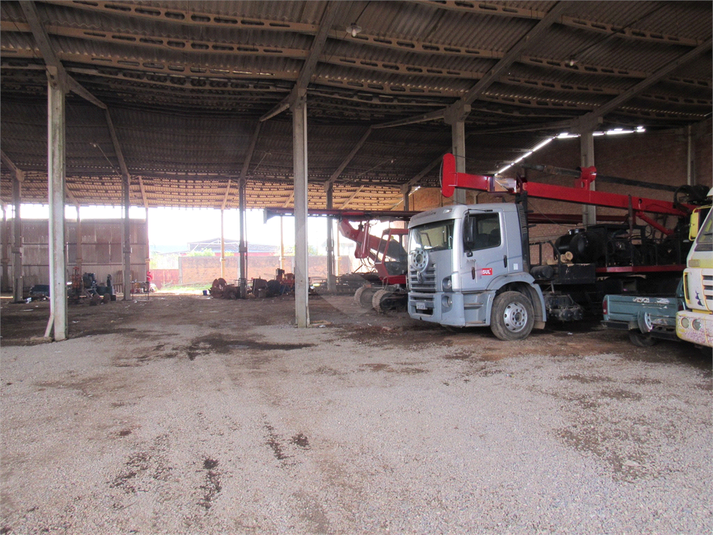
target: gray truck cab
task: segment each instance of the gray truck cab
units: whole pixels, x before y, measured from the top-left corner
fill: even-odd
[[[525,218],[519,205],[499,203],[472,205],[452,205],[417,214],[409,223],[408,311],[411,318],[452,326],[490,326],[496,336],[506,340],[523,339],[534,329],[544,327],[546,315],[542,291],[529,273],[527,254],[528,248]]]

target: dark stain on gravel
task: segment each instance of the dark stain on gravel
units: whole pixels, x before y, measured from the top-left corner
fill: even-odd
[[[313,347],[313,344],[283,344],[265,343],[247,339],[227,339],[220,335],[208,335],[194,339],[191,343],[185,350],[189,360],[195,360],[196,357],[211,353],[228,354],[238,351],[250,350],[265,351],[290,351],[309,347]]]
[[[309,449],[310,445],[309,442],[308,437],[301,433],[299,433],[292,437],[290,441],[293,444],[301,448]]]
[[[206,458],[203,462],[203,469],[207,470],[205,483],[199,487],[203,492],[203,496],[200,501],[197,503],[207,511],[212,507],[213,502],[222,489],[220,474],[216,469],[219,463],[216,459]]]
[[[571,374],[569,375],[564,375],[559,377],[560,380],[565,380],[574,381],[583,384],[597,383],[608,382],[612,382],[612,379],[608,377],[598,376],[586,376],[578,374]]]
[[[271,448],[276,459],[282,461],[286,460],[289,456],[284,453],[282,445],[279,439],[279,436],[275,432],[275,428],[268,424],[265,424],[265,427],[268,433],[266,444]]]

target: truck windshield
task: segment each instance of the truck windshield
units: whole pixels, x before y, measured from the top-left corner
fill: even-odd
[[[412,228],[409,237],[409,250],[422,249],[429,251],[447,250],[453,248],[453,239],[454,219],[440,222],[431,223]]]
[[[711,215],[713,211],[711,211],[706,218],[703,224],[696,242],[695,251],[698,252],[706,252],[713,251],[713,218]]]

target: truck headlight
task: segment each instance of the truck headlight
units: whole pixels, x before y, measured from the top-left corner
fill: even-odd
[[[443,291],[451,291],[452,287],[452,281],[451,276],[447,276],[449,277],[444,278],[442,282],[442,285]]]

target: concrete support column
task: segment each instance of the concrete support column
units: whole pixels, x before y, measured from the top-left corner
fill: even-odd
[[[130,207],[130,178],[128,174],[123,174],[122,179],[123,209],[124,210],[123,219],[123,249],[124,257],[123,280],[123,300],[129,300],[130,298],[132,284],[131,277],[131,238],[130,217],[129,213]],[[137,281],[138,281],[142,274],[137,275]]]
[[[688,124],[687,131],[687,185],[695,185],[695,170],[694,145],[694,138],[692,132],[692,126]]]
[[[334,270],[335,263],[334,254],[334,245],[333,234],[334,220],[331,216],[327,216],[327,268],[328,290],[330,292],[336,292],[336,280]],[[326,192],[327,198],[327,209],[333,209],[333,185],[330,184]]]
[[[9,221],[7,217],[7,207],[4,202],[2,205],[3,218],[2,225],[2,256],[1,260],[2,266],[2,286],[0,290],[5,293],[9,292],[11,287],[9,280],[9,252],[10,244],[9,240],[10,228]]]
[[[46,331],[52,328],[54,341],[66,340],[68,324],[67,315],[65,236],[65,151],[66,147],[65,132],[65,85],[56,71],[48,66],[48,189],[49,211],[49,247],[50,303],[51,323]]]
[[[246,236],[246,181],[241,178],[239,185],[239,225],[240,229],[239,248],[239,278],[240,298],[247,298],[248,257],[248,248]]]
[[[13,227],[13,244],[12,251],[13,257],[12,261],[13,269],[13,302],[21,302],[23,298],[23,268],[22,223],[20,207],[21,205],[21,182],[17,176],[14,176],[12,180],[12,196],[14,208]]]
[[[78,270],[80,277],[83,273],[83,257],[82,230],[82,224],[80,214],[80,208],[78,204],[76,207],[77,212],[76,225],[76,253],[75,266]]]
[[[283,216],[280,216],[280,269],[286,269],[284,263],[285,265],[284,236],[284,227],[283,225],[284,221]]]
[[[587,132],[583,132],[580,137],[580,143],[581,167],[589,167],[595,165],[594,154],[594,140],[593,133],[591,130]],[[582,209],[583,223],[585,227],[596,224],[596,206],[584,205]],[[595,190],[595,182],[593,181],[590,185],[590,190]]]
[[[220,267],[220,277],[225,279],[225,250],[224,227],[224,209],[221,208],[220,217],[220,242],[221,246]]]
[[[299,328],[307,328],[310,322],[308,300],[309,281],[308,276],[308,239],[307,226],[308,204],[308,162],[307,139],[307,110],[306,101],[303,96],[292,106],[293,120],[293,156],[294,178],[294,206],[295,228],[295,301],[296,323]]]
[[[445,122],[451,126],[452,136],[452,152],[455,156],[456,168],[456,172],[466,172],[465,130],[465,119],[471,111],[470,105],[460,103],[448,109],[444,118]],[[453,204],[466,204],[466,191],[462,189],[456,188],[453,198]]]

